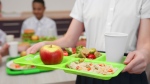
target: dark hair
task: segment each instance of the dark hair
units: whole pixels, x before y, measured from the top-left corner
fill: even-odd
[[[45,3],[44,0],[33,0],[33,3],[37,2],[40,3],[45,7]]]

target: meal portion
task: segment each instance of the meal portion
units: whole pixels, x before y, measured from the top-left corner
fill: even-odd
[[[31,69],[35,68],[35,66],[33,65],[21,65],[17,64],[12,61],[11,60],[7,66],[12,69],[14,70],[18,70]]]
[[[85,62],[83,61],[85,60],[81,59],[78,61],[71,62],[71,63],[66,65],[66,67],[72,69],[77,70],[90,72],[98,74],[106,75],[113,74],[117,71],[117,68],[113,67],[112,65],[108,65],[103,63],[98,64],[98,63]]]
[[[79,58],[83,58],[94,59],[99,58],[97,57],[101,56],[101,53],[96,50],[95,48],[91,48],[89,49],[82,46],[78,46],[75,48],[65,48],[64,51],[64,56],[68,56],[73,54],[77,54],[76,55],[75,57]]]
[[[56,37],[52,36],[53,37],[45,36],[41,36],[35,35],[35,31],[31,29],[28,29],[24,30],[24,31],[22,35],[22,40],[26,42],[29,41],[34,42],[47,41],[51,41],[56,40]]]
[[[25,41],[32,39],[31,38],[35,33],[35,31],[31,29],[28,29],[24,30],[24,31],[22,35],[22,40]]]

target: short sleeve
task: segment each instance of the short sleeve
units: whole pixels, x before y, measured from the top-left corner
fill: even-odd
[[[143,0],[143,1],[141,8],[141,12],[140,10],[141,14],[141,18],[150,18],[150,0]]]
[[[51,20],[53,21],[50,22],[51,24],[49,28],[53,28],[54,30],[54,36],[55,36],[59,35],[57,33],[57,27],[55,21]]]
[[[21,34],[23,34],[24,29],[27,28],[26,23],[25,21],[24,21],[21,28]]]
[[[71,17],[78,20],[78,21],[83,22],[83,0],[76,0],[76,1],[70,15]]]

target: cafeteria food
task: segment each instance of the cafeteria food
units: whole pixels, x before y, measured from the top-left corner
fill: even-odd
[[[76,61],[69,63],[71,64],[66,65],[66,67],[72,69],[77,70],[90,72],[98,74],[106,75],[113,74],[117,71],[117,68],[113,67],[112,65],[108,65],[103,63],[98,63],[86,62],[85,63],[83,59],[78,60],[80,61]]]
[[[43,41],[47,40],[47,37],[43,36],[42,36],[39,38]]]
[[[22,51],[20,54],[20,56],[26,56],[27,54],[27,52],[26,51]]]
[[[35,31],[32,29],[25,29],[22,35],[22,40],[24,41],[31,40],[31,36],[34,35]]]
[[[77,46],[76,48],[66,48],[64,49],[65,55],[69,55],[76,54],[75,57],[79,58],[83,58],[94,59],[99,58],[97,57],[101,56],[101,53],[99,52],[94,48],[89,48],[89,49],[85,47],[81,46]],[[68,54],[66,54],[67,51]]]
[[[45,40],[48,41],[52,41],[56,40],[56,37],[52,36],[53,37],[49,37]]]
[[[61,48],[59,46],[55,45],[47,45],[43,46],[40,50],[40,57],[42,61],[45,65],[58,64],[62,62],[63,58],[63,52]]]
[[[39,36],[35,35],[33,35],[32,34],[31,39],[33,42],[37,42],[39,40]]]
[[[65,56],[66,56],[74,54],[76,54],[76,48],[65,48],[63,49]]]
[[[10,61],[8,67],[15,70],[18,70],[31,69],[36,67],[33,65],[21,65],[17,64],[12,61]]]
[[[51,37],[47,36],[40,36],[35,34],[35,30],[31,29],[25,29],[22,35],[22,41],[32,43],[34,43],[42,41],[52,41],[56,40],[56,37],[52,36]]]

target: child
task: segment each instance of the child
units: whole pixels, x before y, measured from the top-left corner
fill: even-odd
[[[45,36],[45,33],[48,37],[48,35],[52,35],[48,33],[52,32],[49,30],[51,29],[53,30],[52,34],[53,32],[54,36],[58,36],[57,35],[56,23],[51,19],[45,16],[44,15],[45,8],[45,4],[44,0],[33,0],[32,5],[33,12],[34,16],[29,18],[24,21],[22,26],[21,33],[23,33],[25,29],[32,29],[34,30],[36,35],[41,36]]]

